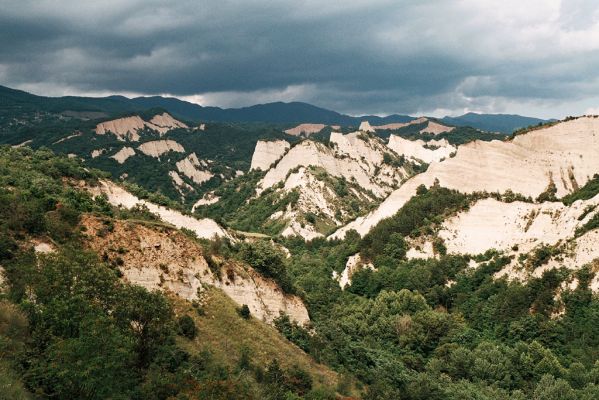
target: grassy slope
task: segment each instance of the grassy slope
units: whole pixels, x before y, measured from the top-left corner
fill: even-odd
[[[316,386],[325,384],[334,387],[337,382],[337,374],[325,366],[317,363],[309,356],[296,346],[282,337],[276,329],[254,318],[246,321],[238,315],[236,304],[221,291],[217,289],[211,289],[207,292],[202,309],[205,314],[200,316],[190,303],[180,300],[173,300],[177,314],[186,313],[194,318],[198,331],[198,335],[194,341],[181,340],[181,344],[190,354],[198,353],[205,349],[210,350],[216,359],[232,367],[236,366],[244,347],[250,351],[252,362],[258,365],[266,365],[275,358],[279,361],[282,367],[286,368],[297,365],[309,372],[312,376]]]

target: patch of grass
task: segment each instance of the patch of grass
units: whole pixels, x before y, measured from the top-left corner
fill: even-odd
[[[242,352],[248,352],[253,363],[260,365],[266,365],[274,359],[278,360],[282,367],[286,369],[296,365],[309,372],[317,386],[321,385],[333,387],[337,384],[338,377],[336,373],[325,366],[317,363],[299,348],[288,341],[273,327],[255,318],[243,319],[238,312],[238,306],[219,289],[211,288],[204,293],[203,304],[204,315],[200,316],[194,313],[190,303],[177,299],[173,300],[178,314],[187,313],[193,318],[197,328],[197,337],[192,341],[181,339],[181,346],[192,354],[198,354],[205,350],[209,350],[215,359],[231,367],[235,367],[238,363]]]

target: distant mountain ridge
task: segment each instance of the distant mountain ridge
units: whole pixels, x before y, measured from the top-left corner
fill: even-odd
[[[447,116],[441,119],[445,123],[458,126],[469,126],[486,131],[493,132],[510,133],[517,129],[541,123],[545,123],[551,121],[542,119],[517,115],[507,114],[480,114],[471,112],[461,116],[455,117],[451,117]]]
[[[195,122],[259,122],[289,124],[300,123],[319,123],[332,125],[357,126],[364,120],[373,125],[380,125],[392,123],[404,123],[416,119],[412,116],[396,114],[383,117],[371,115],[359,116],[352,116],[301,102],[275,102],[239,108],[226,108],[204,106],[171,97],[156,96],[131,98],[116,95],[105,97],[83,97],[75,96],[53,97],[38,96],[23,91],[0,86],[0,111],[39,110],[58,113],[67,111],[86,112],[100,112],[108,114],[121,114],[142,111],[153,108],[162,108],[177,118]],[[457,117],[444,117],[439,121],[456,126],[468,126],[487,131],[509,133],[519,128],[548,121],[542,119],[513,115],[477,114],[470,113]]]

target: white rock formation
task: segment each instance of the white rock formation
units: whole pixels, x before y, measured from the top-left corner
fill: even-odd
[[[181,196],[185,196],[185,191],[194,191],[194,188],[185,182],[181,177],[176,171],[169,171],[169,175],[174,184],[179,192]]]
[[[125,141],[123,140],[137,141],[140,139],[139,132],[147,128],[157,131],[161,135],[173,129],[180,128],[189,128],[185,124],[175,119],[167,113],[154,116],[150,122],[144,121],[141,117],[137,116],[126,117],[103,122],[98,124],[95,129],[96,134],[103,135],[109,133],[114,134],[118,140]]]
[[[511,141],[472,142],[459,147],[455,156],[440,163],[433,163],[426,172],[415,176],[406,182],[389,196],[378,208],[335,232],[331,237],[342,238],[349,229],[354,229],[363,236],[380,221],[395,214],[416,192],[416,188],[420,185],[431,186],[437,179],[441,186],[467,193],[478,191],[498,192],[503,193],[508,190],[535,198],[546,190],[552,181],[556,186],[557,196],[561,197],[586,183],[595,173],[599,173],[599,118],[582,117],[517,136]]]
[[[220,197],[213,194],[215,193],[212,192],[208,192],[210,193],[207,193],[199,200],[192,206],[192,212],[194,212],[196,208],[200,206],[213,204],[219,201]]]
[[[106,150],[104,149],[96,149],[91,152],[91,156],[92,158],[96,158],[105,153]]]
[[[318,133],[323,129],[328,126],[323,124],[317,124],[305,123],[297,126],[293,128],[288,129],[283,132],[293,136],[310,136],[311,134]]]
[[[290,149],[274,168],[270,169],[259,184],[259,191],[271,187],[279,182],[284,181],[290,171],[302,166],[311,166],[322,167],[330,174],[337,177],[344,176],[349,182],[354,181],[365,189],[373,192],[375,196],[383,197],[390,191],[392,187],[400,183],[402,179],[406,174],[403,169],[399,169],[383,164],[383,156],[385,152],[392,152],[377,138],[373,137],[362,140],[360,131],[345,135],[333,132],[330,139],[331,143],[335,143],[336,149],[331,149],[323,144],[308,140],[300,143]]]
[[[351,285],[351,278],[355,272],[356,272],[360,269],[366,268],[374,271],[375,269],[372,263],[364,263],[361,258],[359,253],[349,257],[346,263],[346,266],[340,275],[334,274],[333,277],[338,280],[341,289],[345,289],[345,287]]]
[[[89,188],[90,192],[94,195],[106,194],[109,203],[115,206],[122,206],[126,208],[131,208],[138,204],[142,204],[148,207],[151,212],[157,214],[162,220],[171,224],[179,228],[185,228],[195,232],[198,237],[202,238],[211,239],[216,236],[221,237],[231,237],[228,233],[214,221],[210,219],[198,219],[183,214],[178,211],[174,210],[140,199],[119,186],[110,181],[102,180],[98,186]]]
[[[177,170],[186,176],[196,183],[200,184],[209,180],[214,176],[210,171],[205,169],[208,167],[207,163],[203,160],[200,161],[197,157],[195,153],[191,153],[190,155],[176,163]]]
[[[269,141],[261,140],[257,142],[251,161],[251,170],[259,169],[265,171],[269,169],[272,164],[280,159],[290,147],[290,145],[287,141],[281,140]]]
[[[428,125],[422,129],[421,129],[420,133],[431,133],[435,135],[442,134],[440,133],[450,132],[454,130],[455,128],[453,127],[449,127],[436,122],[432,121],[429,120]]]
[[[468,210],[460,213],[444,222],[438,236],[444,240],[448,253],[455,254],[480,254],[493,248],[514,257],[511,264],[501,271],[498,276],[506,275],[511,278],[527,279],[528,275],[539,276],[548,269],[562,267],[573,269],[578,268],[599,258],[599,248],[596,244],[599,239],[599,230],[595,229],[575,239],[575,230],[587,223],[599,210],[599,194],[593,198],[585,201],[578,200],[569,207],[560,202],[546,202],[539,204],[520,202],[505,203],[492,199],[479,200]],[[528,254],[544,244],[563,249],[558,257],[554,257],[546,264],[534,270],[532,274],[524,269],[518,260],[520,254]]]
[[[149,122],[158,128],[151,128],[156,130],[160,133],[163,134],[173,129],[180,128],[188,129],[189,127],[184,123],[175,119],[170,114],[166,113],[167,112],[154,116]]]
[[[392,134],[389,139],[388,147],[393,150],[398,154],[403,155],[409,158],[422,161],[429,164],[433,162],[438,162],[448,157],[457,150],[455,146],[451,145],[446,139],[438,140],[432,140],[428,142],[424,142],[423,140],[409,140]],[[427,148],[427,146],[433,146],[438,148],[433,149]]]
[[[280,312],[288,314],[291,319],[301,324],[309,322],[308,312],[298,296],[284,294],[275,282],[263,277],[250,268],[233,262],[228,262],[223,265],[220,279],[209,269],[201,247],[178,232],[159,229],[138,224],[132,229],[131,223],[124,221],[115,221],[113,231],[100,237],[94,234],[103,227],[102,222],[94,217],[85,217],[83,223],[94,238],[87,244],[98,251],[103,252],[107,249],[124,247],[128,251],[118,255],[124,262],[120,268],[126,280],[151,290],[157,289],[173,293],[182,298],[189,300],[196,300],[203,289],[203,285],[210,285],[221,289],[240,306],[244,304],[248,305],[253,316],[268,323],[278,317]]]
[[[359,126],[358,130],[364,132],[375,132],[375,128],[371,126],[369,122],[367,121],[363,121]]]
[[[145,154],[153,157],[158,158],[163,154],[169,152],[169,151],[180,152],[180,153],[185,152],[185,148],[177,142],[173,140],[157,140],[155,141],[145,142],[138,147],[138,150]]]
[[[123,164],[128,158],[135,155],[136,154],[134,149],[130,147],[124,147],[112,156],[109,158],[112,158],[116,160],[119,164]]]
[[[376,130],[395,130],[403,128],[407,126],[418,124],[421,124],[428,121],[428,119],[424,117],[420,117],[420,118],[415,119],[406,123],[393,123],[386,124],[384,125],[374,126],[372,127]]]

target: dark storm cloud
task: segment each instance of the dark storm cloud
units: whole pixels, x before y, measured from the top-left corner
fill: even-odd
[[[502,111],[514,105],[548,104],[559,110],[559,102],[584,102],[596,95],[599,84],[599,7],[592,1],[579,0],[487,1],[362,1],[331,2],[313,1],[177,1],[129,0],[94,2],[68,1],[0,1],[0,83],[49,94],[110,92],[194,96],[201,101],[225,105],[238,105],[277,100],[302,100],[350,113],[369,112],[380,113],[472,109]]]

